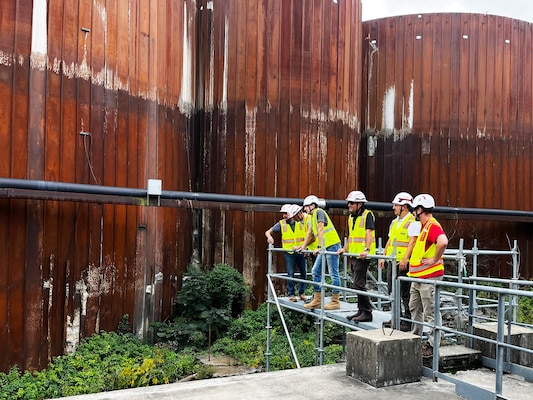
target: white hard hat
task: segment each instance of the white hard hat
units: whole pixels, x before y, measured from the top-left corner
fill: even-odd
[[[413,203],[413,208],[416,209],[417,207],[421,207],[425,209],[431,209],[435,207],[435,201],[434,199],[431,195],[427,194],[419,194],[414,198]]]
[[[303,202],[303,206],[307,206],[313,204],[319,205],[319,200],[317,196],[313,195],[310,195],[306,197]]]
[[[291,206],[291,204],[285,204],[281,207],[280,212],[287,213],[289,210]]]
[[[413,198],[412,197],[409,193],[405,192],[401,192],[397,194],[396,195],[392,202],[393,204],[404,205],[412,205]]]
[[[362,203],[366,203],[367,201],[366,197],[364,193],[360,191],[351,191],[348,195],[346,199],[347,201],[351,202]]]
[[[295,205],[291,205],[288,212],[288,218],[291,218],[298,214],[302,209],[302,206],[294,204]]]

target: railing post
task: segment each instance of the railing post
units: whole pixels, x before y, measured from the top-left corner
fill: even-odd
[[[397,243],[395,238],[393,244],[393,250],[390,261],[391,267],[391,284],[392,293],[390,294],[391,304],[391,318],[393,325],[396,329],[400,329],[401,301],[400,280],[399,282],[396,261]]]
[[[457,256],[459,258],[458,273],[458,282],[462,284],[463,282],[463,275],[466,276],[466,268],[463,248],[464,244],[464,239],[461,238],[459,242],[459,250]],[[458,299],[457,304],[457,313],[456,322],[458,330],[461,330],[461,319],[462,303],[462,299],[463,291],[460,287],[457,292],[458,292],[458,296],[456,298]]]
[[[477,239],[474,239],[472,251],[472,277],[477,279],[478,273],[477,269],[478,265],[478,259],[479,249],[477,246]],[[475,289],[472,291],[473,297],[473,312],[474,316],[477,315],[478,306],[477,303],[477,292]],[[477,281],[475,279],[471,282],[475,285],[477,285]]]
[[[435,382],[439,379],[437,379],[439,367],[439,352],[441,336],[441,332],[439,327],[441,326],[440,298],[441,287],[435,282],[435,288],[434,311],[433,331],[434,339],[434,350],[432,363],[433,365],[433,381]]]
[[[326,250],[325,245],[324,247],[325,240],[323,240],[318,256],[321,257],[321,299],[320,312],[318,324],[318,344],[317,348],[318,354],[318,359],[319,365],[323,365],[323,354],[324,350],[323,346],[324,340],[324,319],[325,311],[324,313],[325,290],[325,278],[326,274],[325,272],[327,267]]]
[[[517,288],[515,281],[519,279],[518,272],[518,245],[516,239],[513,244],[512,254],[513,268],[513,279],[511,283],[511,289],[516,290]],[[512,319],[513,323],[517,321],[518,301],[517,296],[511,296]]]
[[[496,355],[496,365],[495,374],[496,378],[495,387],[495,393],[498,397],[502,395],[503,387],[503,367],[504,347],[500,344],[504,342],[505,306],[505,297],[503,293],[498,293],[498,320],[497,325],[498,327],[497,332]],[[509,333],[508,337],[510,340],[511,336]],[[510,324],[507,325],[510,327]]]
[[[269,372],[270,368],[270,358],[271,354],[270,349],[270,335],[272,326],[271,325],[271,302],[273,298],[273,294],[271,290],[271,286],[268,284],[268,292],[267,311],[267,324],[266,328],[267,332],[267,340],[265,356],[266,360],[266,371]],[[269,244],[268,248],[267,265],[267,281],[271,280],[272,268],[272,254],[273,244]]]

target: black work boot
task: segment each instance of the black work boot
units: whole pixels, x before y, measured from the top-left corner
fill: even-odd
[[[362,312],[363,311],[359,310],[354,314],[348,315],[345,317],[349,320],[354,320],[354,318],[358,317]]]
[[[362,311],[361,314],[356,317],[353,318],[353,321],[358,322],[370,322],[373,320],[372,313],[367,311]]]

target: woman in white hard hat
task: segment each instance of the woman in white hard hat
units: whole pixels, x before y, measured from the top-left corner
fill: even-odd
[[[272,235],[275,231],[281,233],[282,247],[285,251],[283,254],[284,256],[288,278],[293,278],[295,273],[296,266],[300,272],[300,279],[306,280],[306,261],[302,253],[294,253],[293,248],[299,246],[304,242],[305,234],[304,223],[297,216],[302,206],[287,204],[281,208],[280,212],[283,212],[283,219],[279,221],[264,233],[269,244],[274,244],[274,239]],[[299,301],[295,293],[295,281],[287,280],[287,287],[289,300],[293,302]],[[300,300],[305,300],[305,283],[300,281],[298,295]]]

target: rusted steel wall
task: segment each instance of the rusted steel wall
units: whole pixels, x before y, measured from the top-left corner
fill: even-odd
[[[369,198],[376,201],[391,201],[396,191],[405,190],[413,193],[428,192],[434,195],[439,206],[496,208],[516,210],[532,210],[531,184],[533,116],[532,24],[499,16],[468,14],[423,14],[387,18],[363,22],[364,49],[363,98],[365,109],[363,116],[364,136],[361,146],[360,181]],[[518,239],[522,251],[521,268],[522,277],[532,277],[529,261],[531,230],[522,223],[505,222],[448,221],[447,225],[456,246],[458,238],[465,238],[467,247],[472,245],[472,238],[478,238],[483,248],[508,248],[508,240]],[[509,275],[509,265],[496,265],[490,271],[492,275]]]
[[[191,136],[195,96],[195,57],[191,54],[196,45],[196,2],[189,1],[20,0],[0,2],[0,154],[0,176],[17,178],[144,188],[148,178],[161,179],[164,190],[191,190],[194,180],[194,142]],[[0,369],[4,371],[13,365],[31,369],[44,367],[50,358],[98,330],[115,330],[123,314],[130,314],[136,332],[145,331],[149,322],[171,315],[179,277],[189,260],[191,251],[191,212],[186,210],[65,202],[2,199],[0,205]],[[153,293],[146,295],[146,286],[151,284]]]
[[[334,1],[326,0],[305,1],[287,0],[256,2],[244,0],[209,1],[200,15],[200,67],[203,79],[198,88],[203,98],[203,109],[200,117],[202,158],[201,191],[209,192],[264,196],[303,197],[310,193],[329,198],[343,198],[357,183],[358,150],[360,137],[361,21],[361,5],[359,0]],[[224,262],[242,269],[246,282],[253,286],[256,303],[263,301],[266,293],[265,279],[267,254],[264,234],[281,216],[276,213],[247,213],[227,211],[203,211],[202,262],[207,265]]]

